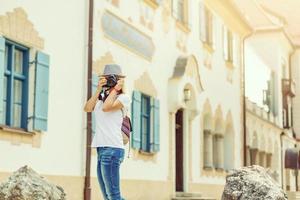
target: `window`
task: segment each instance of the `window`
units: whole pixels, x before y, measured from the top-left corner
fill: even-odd
[[[234,48],[233,43],[233,35],[231,31],[229,30],[224,26],[223,27],[223,49],[224,59],[229,62],[233,62],[233,56],[234,52],[233,54],[234,49],[232,48]]]
[[[287,78],[287,68],[284,62],[282,65],[282,77],[283,79]]]
[[[150,112],[150,97],[145,95],[142,95],[142,102],[141,117],[142,121],[141,126],[142,133],[141,136],[142,146],[142,150],[146,151],[146,152],[150,151],[149,145],[150,143],[150,125],[151,121]]]
[[[160,147],[159,146],[160,141],[159,137],[160,127],[159,101],[153,97],[143,94],[138,91],[134,91],[132,101],[132,114],[131,118],[133,130],[131,138],[132,142],[131,143],[133,148],[140,150],[143,152],[150,152],[148,153],[158,152]]]
[[[258,164],[257,160],[258,160],[257,156],[258,158],[258,149],[250,148],[250,165],[256,165]]]
[[[265,164],[266,160],[265,152],[259,152],[259,165],[263,167],[266,167],[266,162]]]
[[[213,138],[213,154],[214,168],[217,169],[223,169],[224,167],[224,150],[224,137],[221,135],[214,135]]]
[[[26,128],[27,124],[27,115],[28,83],[28,70],[29,52],[28,48],[13,42],[6,40],[5,45],[4,77],[3,110],[4,114],[2,124],[13,127],[20,128]]]
[[[208,45],[212,47],[213,45],[214,40],[213,37],[213,15],[205,5],[201,3],[200,6],[200,36],[201,40],[207,44]]]
[[[176,19],[179,22],[185,26],[188,27],[188,14],[187,9],[188,1],[186,0],[173,0],[172,3],[172,11],[173,15]]]
[[[267,168],[271,168],[272,166],[272,154],[271,153],[267,153],[266,160],[267,158],[266,162],[266,166]]]
[[[203,134],[204,139],[203,142],[204,143],[203,146],[204,146],[203,151],[203,167],[206,168],[212,168],[213,164],[212,162],[213,152],[213,144],[212,135],[210,130],[204,129]]]
[[[0,125],[20,129],[27,131],[47,131],[48,113],[48,96],[49,74],[49,63],[50,59],[49,55],[39,51],[35,51],[35,58],[30,63],[29,58],[29,52],[35,50],[29,50],[29,48],[0,36]],[[32,87],[29,88],[29,62],[35,73],[31,83]],[[33,102],[33,106],[28,106],[29,94],[32,94],[31,98]],[[32,113],[29,117],[28,113]]]

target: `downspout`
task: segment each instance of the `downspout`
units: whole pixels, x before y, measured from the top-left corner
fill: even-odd
[[[246,122],[246,98],[245,89],[246,91],[245,84],[246,86],[245,81],[245,45],[246,39],[247,39],[252,36],[255,32],[256,31],[251,31],[251,32],[243,37],[242,46],[242,57],[241,55],[242,61],[242,84],[243,102],[243,134],[244,138],[243,143],[243,152],[244,162],[244,166],[247,166],[247,139]]]
[[[91,198],[91,187],[90,183],[91,183],[90,177],[91,157],[91,149],[92,129],[92,117],[91,112],[87,112],[87,120],[86,151],[86,160],[85,165],[86,163],[85,172],[84,193],[84,200],[90,200]],[[92,92],[92,68],[93,48],[93,11],[94,7],[93,0],[89,0],[89,5],[88,32],[88,69],[87,90],[87,99],[91,98]]]
[[[291,66],[292,64],[291,60],[296,51],[295,47],[293,47],[293,51],[289,54],[289,78],[291,82],[293,79],[292,74],[292,68]],[[293,120],[293,97],[291,100],[291,112],[290,110],[291,114],[290,112],[291,120],[290,118],[291,122],[291,127],[293,135],[294,138],[297,139],[296,135],[294,131]],[[291,84],[293,83],[289,83]]]
[[[282,137],[284,134],[284,133],[283,131],[280,135],[280,141],[281,155],[281,185],[282,189],[284,189],[283,176],[284,172],[283,159],[283,142]]]
[[[288,115],[292,118],[290,119],[291,121],[291,128],[293,136],[293,137],[296,141],[295,148],[297,147],[297,135],[295,133],[293,123],[293,98],[291,98],[291,110],[288,112],[292,112]],[[289,78],[291,82],[289,83],[292,84],[293,79],[292,74],[292,65],[291,67],[292,63],[291,60],[296,51],[296,50],[293,45],[293,50],[289,55]],[[295,180],[296,188],[296,192],[298,192],[298,175],[299,173],[298,168],[295,171]],[[299,150],[298,152],[298,161],[299,159]],[[291,87],[291,85],[289,86]],[[296,166],[298,167],[298,165]]]

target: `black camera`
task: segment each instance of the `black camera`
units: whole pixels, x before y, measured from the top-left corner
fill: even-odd
[[[111,88],[118,84],[117,83],[119,79],[116,75],[110,75],[106,77],[105,77],[107,81],[105,85],[103,85],[103,88],[98,97],[98,99],[103,101],[103,103],[106,99],[108,97],[110,88]]]
[[[117,85],[118,80],[119,80],[117,76],[115,75],[108,75],[110,76],[106,77],[107,83],[102,87],[106,87],[110,88],[115,86],[116,85]]]

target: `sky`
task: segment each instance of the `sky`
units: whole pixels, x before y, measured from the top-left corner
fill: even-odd
[[[257,105],[264,107],[263,104],[263,90],[267,89],[267,81],[269,80],[270,76],[270,70],[267,65],[263,63],[261,59],[256,55],[254,50],[249,47],[248,46],[245,50],[245,71],[246,75],[245,79],[246,97],[251,101],[257,103]]]

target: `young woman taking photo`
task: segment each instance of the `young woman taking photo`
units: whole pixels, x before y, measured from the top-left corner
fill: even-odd
[[[97,166],[97,174],[98,180],[104,199],[105,200],[125,200],[121,197],[120,186],[120,178],[119,174],[120,170],[120,165],[123,161],[125,152],[121,130],[124,110],[128,110],[130,99],[123,91],[124,80],[125,76],[123,76],[120,65],[110,64],[105,66],[104,71],[99,80],[97,90],[93,95],[86,103],[84,109],[85,112],[95,112],[95,128],[96,126],[95,134],[92,140],[92,147],[96,148],[98,157]]]

